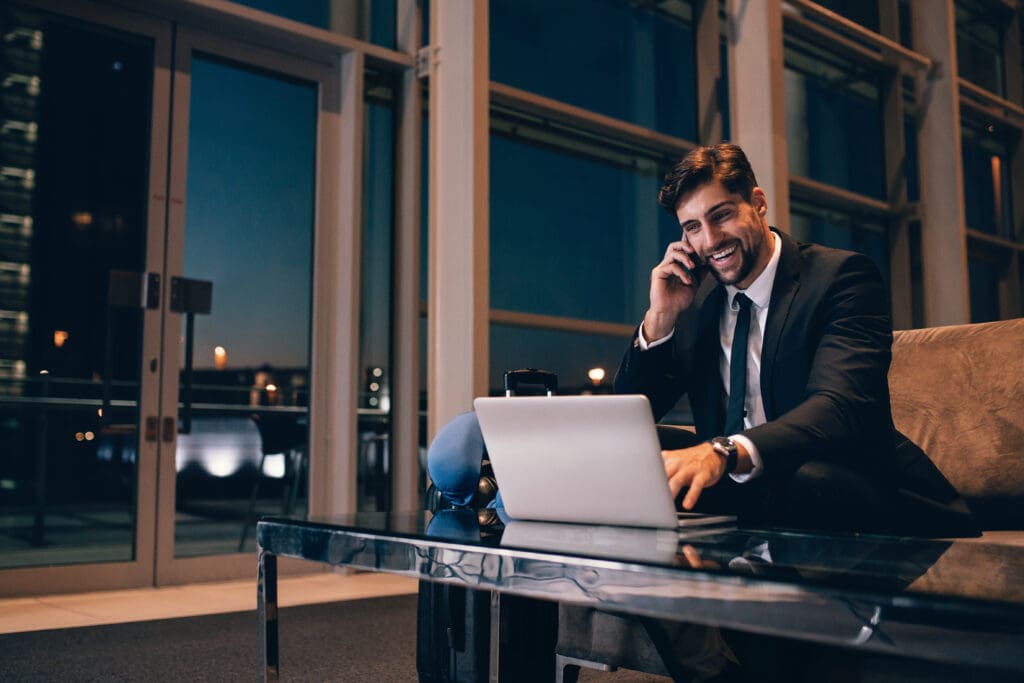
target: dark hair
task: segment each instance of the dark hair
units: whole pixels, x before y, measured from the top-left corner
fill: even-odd
[[[718,181],[731,193],[738,194],[749,202],[757,182],[746,155],[739,146],[724,142],[711,146],[701,146],[691,151],[667,173],[658,197],[659,203],[669,214],[675,216],[676,208],[683,197],[699,187],[708,183]]]

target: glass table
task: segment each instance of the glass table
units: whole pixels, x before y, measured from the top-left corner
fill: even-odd
[[[342,517],[301,519],[266,518],[257,523],[258,559],[259,664],[267,680],[279,676],[276,557],[288,557],[363,570],[393,573],[492,593],[491,681],[508,672],[511,663],[501,658],[501,597],[506,596],[561,602],[665,619],[686,621],[942,663],[995,668],[1024,675],[1024,547],[983,543],[739,528],[698,528],[687,531],[660,530],[513,521],[504,524],[490,511],[451,511],[404,514],[368,513]]]

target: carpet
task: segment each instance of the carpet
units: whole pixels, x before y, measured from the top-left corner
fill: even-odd
[[[0,635],[0,679],[6,682],[37,681],[85,682],[90,681],[258,681],[256,611],[215,615]],[[281,673],[284,681],[394,682],[416,681],[416,595],[406,595],[283,608],[279,617]]]

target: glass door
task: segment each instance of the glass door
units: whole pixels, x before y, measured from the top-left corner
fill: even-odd
[[[0,365],[0,595],[147,584],[153,577],[157,449],[161,433],[158,424],[161,274],[163,258],[170,49],[170,25],[126,12],[100,19],[47,12],[40,1],[31,7],[6,2],[0,8]]]
[[[177,439],[162,457],[157,570],[158,583],[252,575],[255,519],[262,514],[300,514],[307,509],[309,488],[310,344],[319,129],[322,90],[329,68],[196,32],[178,31],[171,161],[171,210],[168,223],[168,275],[172,294],[166,302],[165,348],[175,350],[164,368],[164,407],[177,406]]]

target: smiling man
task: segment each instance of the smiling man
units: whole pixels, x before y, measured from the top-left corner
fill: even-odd
[[[876,266],[863,255],[795,241],[766,223],[769,198],[759,186],[744,152],[735,145],[723,143],[693,150],[668,172],[658,202],[680,222],[681,238],[670,244],[651,274],[650,305],[614,379],[617,393],[646,393],[658,420],[685,394],[689,396],[698,437],[685,447],[662,452],[671,489],[685,509],[735,512],[747,518],[793,526],[937,534],[935,508],[961,509],[957,494],[922,451],[893,429],[887,378],[891,355],[892,330],[886,286]],[[919,505],[919,498],[935,501],[937,507]],[[909,498],[897,492],[901,489],[915,492]]]

